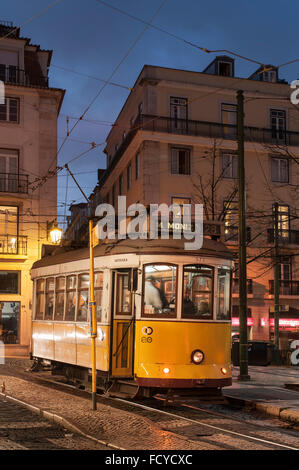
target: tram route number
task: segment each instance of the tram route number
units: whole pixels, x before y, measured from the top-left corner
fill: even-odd
[[[152,338],[151,336],[153,332],[153,328],[151,327],[143,327],[142,330],[142,334],[147,336],[142,336],[141,338],[141,342],[144,343],[150,343],[152,342]]]

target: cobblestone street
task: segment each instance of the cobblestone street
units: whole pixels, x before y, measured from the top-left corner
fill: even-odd
[[[41,418],[19,405],[11,402],[0,397],[0,450],[82,450],[107,450],[107,446],[102,446],[79,435],[73,434],[68,431]]]

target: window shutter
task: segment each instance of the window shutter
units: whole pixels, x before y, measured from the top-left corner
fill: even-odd
[[[178,174],[179,172],[179,150],[177,149],[172,149],[171,152],[171,173],[174,174]]]
[[[19,121],[18,120],[18,100],[16,99],[9,99],[9,120],[15,122]]]

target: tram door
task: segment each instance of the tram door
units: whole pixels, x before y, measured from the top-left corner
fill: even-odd
[[[129,288],[129,280],[131,272],[118,271],[114,273],[114,278],[112,322],[112,344],[111,367],[111,375],[115,377],[133,377],[133,353],[134,331],[134,318],[133,295]]]

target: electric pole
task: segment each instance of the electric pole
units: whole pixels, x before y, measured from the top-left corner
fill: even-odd
[[[240,369],[238,379],[243,381],[251,379],[248,373],[248,348],[247,325],[247,274],[246,270],[247,266],[246,253],[246,244],[247,240],[246,231],[246,213],[245,190],[245,175],[244,152],[244,100],[243,91],[239,90],[237,93],[237,130],[238,152],[238,196],[239,218],[239,228],[238,232],[239,242],[239,326],[239,334],[240,338],[239,347],[239,357]]]
[[[274,330],[275,352],[275,362],[278,366],[280,363],[279,340],[279,295],[280,291],[279,278],[279,235],[278,212],[278,204],[277,201],[274,205],[274,245],[275,255],[274,278]]]

